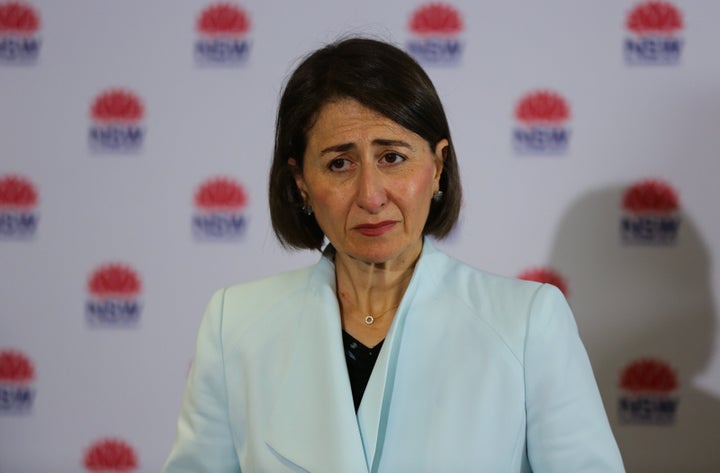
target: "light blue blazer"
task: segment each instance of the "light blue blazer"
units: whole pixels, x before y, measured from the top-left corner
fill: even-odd
[[[554,286],[499,277],[478,271],[436,250],[427,239],[413,276],[384,343],[356,416],[344,356],[333,262],[327,253],[312,267],[221,290],[212,297],[200,327],[195,358],[186,389],[175,442],[163,471],[167,473],[291,472],[334,473],[402,472],[577,473],[624,472],[623,464],[605,414],[590,365],[568,305]]]

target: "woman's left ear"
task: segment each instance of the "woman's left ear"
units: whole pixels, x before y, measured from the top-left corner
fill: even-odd
[[[434,152],[435,158],[435,166],[436,168],[435,179],[439,187],[439,180],[443,170],[444,162],[447,157],[449,146],[449,141],[446,139],[441,139],[435,146]]]

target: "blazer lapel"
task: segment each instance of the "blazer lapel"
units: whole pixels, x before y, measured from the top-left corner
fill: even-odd
[[[335,293],[335,280],[333,263],[324,256],[316,266],[311,277],[306,300],[297,308],[302,312],[297,319],[298,325],[289,329],[290,354],[281,389],[275,402],[271,416],[267,444],[279,455],[309,472],[327,472],[368,473],[368,468],[354,410],[342,343],[340,318]]]
[[[358,422],[366,456],[367,463],[370,467],[370,473],[377,473],[385,440],[385,434],[392,398],[397,360],[401,345],[408,313],[417,309],[412,307],[415,295],[422,283],[422,274],[432,270],[426,268],[433,264],[430,255],[437,252],[431,243],[425,239],[421,256],[417,264],[411,281],[407,288],[377,360],[362,399],[358,412]]]

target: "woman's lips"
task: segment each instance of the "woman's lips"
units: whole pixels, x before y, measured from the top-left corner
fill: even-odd
[[[353,228],[360,233],[365,236],[378,236],[383,234],[389,231],[396,225],[397,221],[384,221],[376,224],[363,224],[357,225]]]

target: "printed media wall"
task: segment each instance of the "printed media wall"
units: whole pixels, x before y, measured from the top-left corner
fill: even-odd
[[[605,405],[629,472],[720,472],[720,356],[718,295],[720,291],[720,55],[720,3],[697,0],[584,2],[565,0],[505,2],[337,2],[328,0],[230,3],[187,0],[181,2],[0,0],[0,137],[0,262],[2,270],[0,325],[0,473],[39,472],[158,471],[169,451],[201,312],[214,289],[315,262],[319,254],[284,252],[274,239],[269,222],[266,191],[276,105],[283,81],[302,55],[345,34],[365,34],[395,42],[419,60],[436,83],[450,119],[466,193],[460,228],[439,246],[469,263],[493,272],[556,284],[568,297],[593,364]]]

